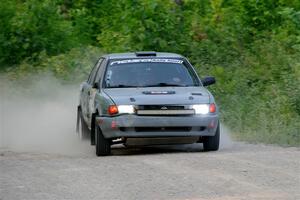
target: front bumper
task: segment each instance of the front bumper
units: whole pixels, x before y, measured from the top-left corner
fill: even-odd
[[[214,136],[219,122],[218,114],[197,115],[183,116],[147,116],[129,115],[125,114],[127,115],[123,115],[112,117],[96,117],[96,122],[101,129],[105,138],[121,138],[119,137],[132,138],[163,137],[178,137],[201,136]],[[148,126],[149,130],[146,130]],[[178,126],[178,130],[176,129]]]

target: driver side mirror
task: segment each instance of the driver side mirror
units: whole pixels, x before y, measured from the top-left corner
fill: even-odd
[[[201,80],[203,85],[204,86],[208,86],[216,83],[216,81],[214,77],[210,76],[206,77],[205,78]]]
[[[97,82],[96,81],[93,85],[94,90],[95,89],[99,89],[99,83]]]

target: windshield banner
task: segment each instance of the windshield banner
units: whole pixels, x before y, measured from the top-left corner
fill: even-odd
[[[135,63],[139,63],[143,62],[142,63],[146,62],[157,63],[173,63],[182,64],[183,62],[183,60],[175,59],[161,59],[155,58],[157,59],[131,59],[115,61],[111,62],[110,65],[120,64]]]

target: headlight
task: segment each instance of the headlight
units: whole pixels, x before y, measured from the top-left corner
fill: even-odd
[[[209,112],[209,105],[207,104],[197,104],[199,105],[194,105],[191,107],[195,110],[195,114],[208,114]]]
[[[127,114],[133,114],[134,112],[134,106],[132,105],[119,105],[118,108],[119,113],[122,114],[126,113]]]

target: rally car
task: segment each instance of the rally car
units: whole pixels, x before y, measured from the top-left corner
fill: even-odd
[[[81,138],[88,138],[95,147],[97,157],[111,154],[111,145],[123,143],[125,146],[148,145],[179,144],[202,143],[205,151],[215,151],[219,149],[220,131],[218,109],[213,96],[205,87],[215,83],[214,77],[199,78],[194,68],[186,58],[180,55],[172,53],[150,52],[137,52],[133,53],[123,53],[104,55],[97,62],[91,72],[87,80],[82,83],[80,87],[80,98],[77,110],[77,131]]]

